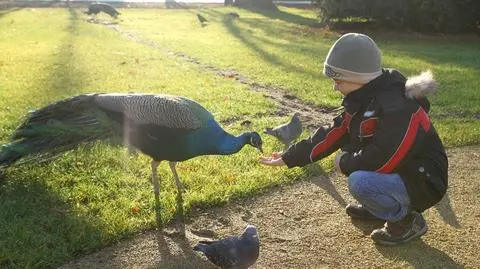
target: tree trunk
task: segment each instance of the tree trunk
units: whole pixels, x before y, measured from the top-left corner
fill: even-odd
[[[261,9],[274,10],[278,10],[276,6],[273,2],[273,0],[235,0],[235,5],[242,8],[249,9]]]

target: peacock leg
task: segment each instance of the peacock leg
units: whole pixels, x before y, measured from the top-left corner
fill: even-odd
[[[185,236],[185,229],[184,224],[185,226],[183,207],[183,197],[182,195],[183,191],[183,187],[181,182],[176,171],[176,162],[170,162],[170,167],[172,171],[177,189],[177,207],[178,219],[179,223],[177,227],[180,233],[184,238]]]
[[[160,199],[159,195],[160,189],[158,176],[157,171],[159,169],[157,169],[160,163],[159,161],[152,160],[151,164],[152,172],[152,181],[154,186],[155,202],[156,219],[157,225],[161,230],[162,228],[161,213]]]

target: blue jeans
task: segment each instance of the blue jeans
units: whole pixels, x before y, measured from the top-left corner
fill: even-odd
[[[363,207],[375,216],[382,219],[394,222],[402,219],[410,212],[411,204],[410,199],[405,186],[399,174],[384,174],[368,171],[356,171],[351,173],[348,179],[348,184],[349,190],[355,199],[363,205]]]

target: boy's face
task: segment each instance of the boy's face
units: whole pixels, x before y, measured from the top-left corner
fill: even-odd
[[[365,84],[362,84],[351,82],[341,80],[333,79],[334,83],[334,89],[340,92],[345,96],[351,92],[352,92],[362,87]]]

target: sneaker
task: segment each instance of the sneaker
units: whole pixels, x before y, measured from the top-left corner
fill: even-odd
[[[371,238],[372,238],[374,242],[381,245],[392,246],[404,243],[420,237],[427,232],[428,228],[427,224],[425,220],[421,214],[416,212],[412,212],[400,221],[394,222],[387,221],[383,228],[374,230],[371,234]]]
[[[382,219],[378,218],[372,214],[367,210],[360,204],[348,204],[346,208],[346,213],[352,218],[362,219],[369,220],[380,220]]]

